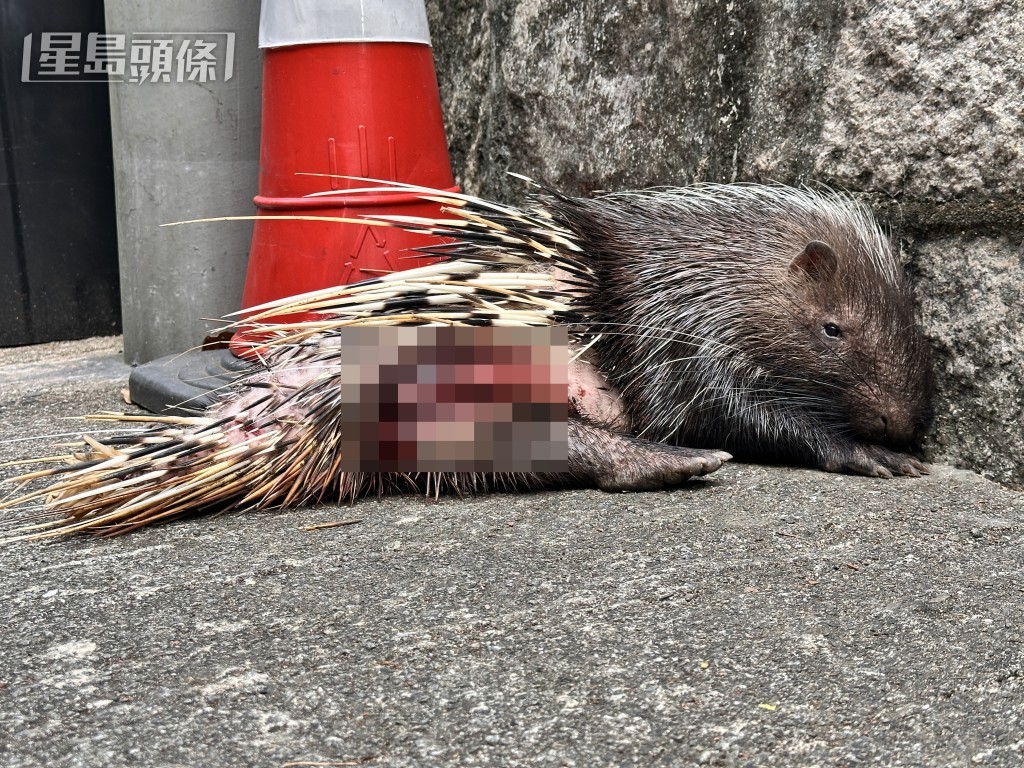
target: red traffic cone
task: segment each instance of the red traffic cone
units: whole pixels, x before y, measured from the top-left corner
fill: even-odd
[[[339,176],[368,177],[457,191],[451,172],[423,0],[399,0],[370,4],[361,13],[331,0],[263,0],[259,45],[264,49],[261,159],[258,192],[255,201],[261,216],[292,215],[355,217],[368,214],[436,216],[440,207],[409,194],[385,192],[344,197],[302,197],[311,193],[368,186]],[[256,220],[242,301],[245,308],[291,295],[364,279],[378,273],[419,266],[434,260],[411,253],[411,249],[436,242],[432,237],[397,230],[329,222]]]

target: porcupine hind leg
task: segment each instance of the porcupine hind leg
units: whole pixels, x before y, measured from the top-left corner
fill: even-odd
[[[649,441],[618,433],[578,418],[570,418],[568,424],[569,460],[569,473],[578,483],[608,491],[633,491],[654,490],[679,485],[691,477],[712,473],[732,456],[724,451],[683,448]]]
[[[691,477],[713,472],[732,456],[724,451],[693,449],[652,442],[627,435],[629,423],[621,395],[609,382],[587,353],[575,354],[569,368],[569,395],[570,417],[568,421],[569,463],[569,484],[596,487],[606,491],[653,490],[679,485]]]

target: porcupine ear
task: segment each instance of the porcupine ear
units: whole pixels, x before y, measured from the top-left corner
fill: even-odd
[[[807,277],[816,281],[827,279],[835,273],[838,265],[838,258],[834,250],[826,243],[817,240],[809,242],[801,253],[794,257],[789,266],[789,273],[796,277]]]

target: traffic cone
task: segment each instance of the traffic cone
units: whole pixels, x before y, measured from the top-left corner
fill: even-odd
[[[361,13],[336,0],[262,0],[260,47],[264,49],[260,180],[255,202],[261,217],[300,215],[332,217],[371,215],[437,216],[440,207],[409,194],[386,192],[334,197],[303,197],[311,193],[365,187],[367,183],[339,177],[370,178],[454,190],[423,0],[395,0],[366,4]],[[376,227],[315,221],[274,220],[256,220],[242,302],[246,308],[291,295],[365,279],[381,272],[420,266],[434,260],[414,253],[415,248],[437,242],[433,237]]]

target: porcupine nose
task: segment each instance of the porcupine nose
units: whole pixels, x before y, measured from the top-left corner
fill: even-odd
[[[901,446],[909,444],[916,438],[916,430],[912,419],[895,411],[877,413],[868,424],[867,437],[878,443]]]

